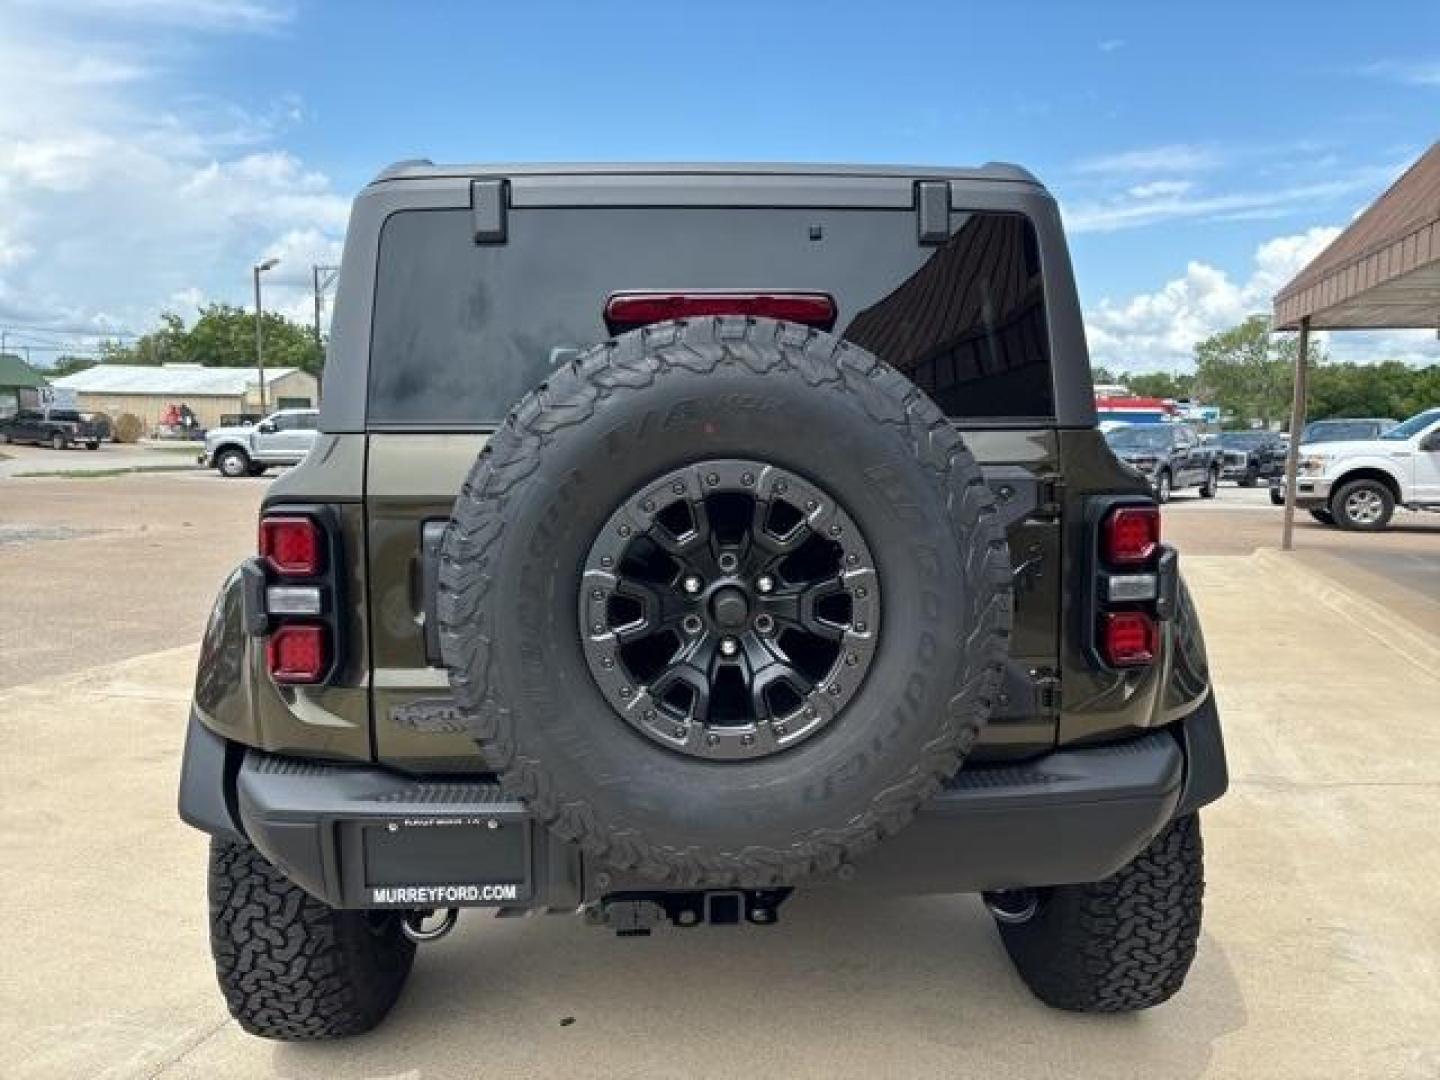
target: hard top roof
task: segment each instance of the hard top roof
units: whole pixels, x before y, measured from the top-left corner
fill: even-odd
[[[380,172],[374,182],[408,179],[467,177],[574,175],[749,175],[853,177],[897,177],[901,178],[1015,182],[1041,186],[1037,178],[1027,170],[1016,164],[993,162],[974,167],[938,167],[910,165],[811,163],[728,163],[705,162],[687,163],[501,163],[437,164],[427,159],[409,159],[392,164]]]

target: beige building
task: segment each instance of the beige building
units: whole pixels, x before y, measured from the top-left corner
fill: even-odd
[[[258,372],[254,368],[209,367],[197,364],[174,363],[157,366],[102,364],[51,381],[53,386],[75,390],[80,411],[106,413],[113,420],[127,412],[139,417],[147,434],[161,424],[170,406],[188,406],[203,429],[220,426],[222,417],[245,413],[255,415],[281,408],[314,407],[318,402],[318,386],[315,377],[294,367],[267,368],[265,374],[265,406],[261,406]]]

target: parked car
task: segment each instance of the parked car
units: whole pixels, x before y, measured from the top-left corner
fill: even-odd
[[[1203,870],[1198,810],[1225,790],[1224,750],[1200,627],[1148,482],[1108,454],[1096,426],[1089,365],[1057,204],[1035,178],[1012,165],[960,170],[822,166],[430,166],[393,167],[358,196],[348,231],[327,365],[322,446],[265,493],[258,550],[223,585],[201,651],[180,784],[181,817],[210,834],[208,919],[213,960],[229,1009],[246,1031],[278,1039],[336,1039],[375,1027],[399,997],[421,941],[445,933],[462,907],[516,914],[573,911],[629,937],[663,924],[772,926],[795,888],[983,895],[1017,971],[1041,1001],[1072,1011],[1125,1012],[1160,1004],[1180,988],[1200,937]],[[685,973],[701,1002],[706,971]]]
[[[260,476],[270,467],[296,464],[305,458],[318,435],[318,411],[313,409],[287,409],[276,411],[253,425],[214,428],[205,435],[204,450],[197,458],[202,465],[215,468],[225,477]]]
[[[1399,424],[1398,420],[1390,418],[1332,418],[1310,421],[1302,430],[1301,444],[1344,441],[1362,441],[1376,439]]]
[[[1218,446],[1221,457],[1221,479],[1234,481],[1241,487],[1254,487],[1262,480],[1266,481],[1283,474],[1287,447],[1278,434],[1269,432],[1224,432],[1218,438]]]
[[[108,433],[101,424],[72,410],[48,410],[21,409],[11,416],[0,420],[0,443],[30,443],[38,445],[48,445],[58,450],[83,446],[88,450],[97,450],[101,441]]]
[[[1217,492],[1221,470],[1219,446],[1206,446],[1194,429],[1187,424],[1165,423],[1161,424],[1138,424],[1106,433],[1105,438],[1115,455],[1142,474],[1150,483],[1158,501],[1167,503],[1174,491],[1197,487],[1202,498],[1213,498]]]
[[[1297,453],[1296,505],[1322,523],[1356,531],[1377,531],[1386,528],[1396,508],[1440,510],[1440,407],[1425,410],[1372,439],[1302,444]],[[1283,478],[1277,484],[1280,503],[1284,501]]]

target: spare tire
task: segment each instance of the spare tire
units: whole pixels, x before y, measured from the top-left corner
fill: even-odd
[[[1007,655],[1011,602],[1008,550],[988,487],[959,434],[923,392],[866,351],[806,327],[763,319],[723,317],[655,325],[594,347],[521,401],[480,454],[453,509],[438,576],[442,651],[456,699],[507,791],[525,800],[536,817],[605,865],[671,886],[774,885],[834,870],[899,829],[957,768],[990,713]]]

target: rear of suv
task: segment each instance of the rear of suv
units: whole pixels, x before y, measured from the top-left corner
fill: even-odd
[[[180,815],[210,835],[211,941],[222,991],[247,1031],[283,1039],[334,1038],[370,1029],[396,1001],[420,942],[444,934],[460,909],[577,913],[626,935],[705,924],[772,925],[794,888],[983,895],[1022,979],[1046,1003],[1080,1011],[1126,1011],[1156,1005],[1178,990],[1196,949],[1203,884],[1197,810],[1223,793],[1227,772],[1201,632],[1147,482],[1117,461],[1098,432],[1079,308],[1055,202],[1024,170],[793,166],[440,166],[412,162],[387,170],[358,197],[348,230],[315,448],[266,492],[256,555],[225,582],[204,637],[181,777]]]

